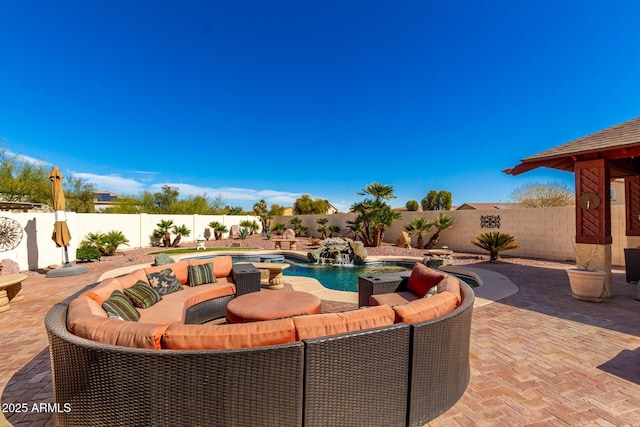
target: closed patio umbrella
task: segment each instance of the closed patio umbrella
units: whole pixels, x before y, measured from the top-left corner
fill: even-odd
[[[53,167],[49,175],[49,178],[52,184],[51,190],[52,196],[53,207],[55,211],[55,219],[54,230],[52,236],[53,241],[55,242],[57,247],[64,247],[65,253],[65,266],[70,266],[67,246],[69,245],[71,238],[66,219],[65,208],[65,199],[62,184],[63,177],[60,171],[57,167]]]

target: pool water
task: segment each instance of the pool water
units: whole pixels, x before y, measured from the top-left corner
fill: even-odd
[[[281,255],[276,259],[270,260],[273,262],[282,262],[290,264],[290,267],[282,271],[284,276],[298,276],[309,277],[318,280],[324,287],[334,290],[356,292],[358,291],[358,277],[395,272],[406,272],[407,277],[413,267],[413,263],[399,262],[385,262],[373,263],[362,265],[340,266],[336,266],[316,264],[305,260],[286,256],[281,261]],[[265,261],[264,256],[254,255],[232,255],[232,263],[243,262],[261,262]],[[478,283],[472,278],[467,276],[455,274],[455,276],[469,284],[472,287],[477,287]],[[208,258],[212,256],[194,257],[197,258]]]
[[[369,276],[386,273],[406,271],[408,276],[412,268],[401,265],[395,265],[390,263],[366,265],[348,266],[335,266],[298,262],[290,260],[285,260],[292,266],[282,272],[284,276],[300,276],[313,278],[319,281],[324,287],[335,290],[357,292],[358,290],[358,276]]]

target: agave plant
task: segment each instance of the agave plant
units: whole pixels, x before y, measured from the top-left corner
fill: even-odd
[[[431,249],[436,245],[439,240],[441,231],[449,229],[453,226],[454,220],[453,218],[446,215],[441,212],[438,217],[430,223],[437,228],[436,232],[429,240],[426,246],[426,249]]]
[[[250,234],[250,229],[245,227],[240,227],[239,230],[239,235],[238,233],[239,238],[243,240],[247,238]]]
[[[416,217],[411,220],[412,221],[403,228],[407,231],[410,236],[417,236],[417,245],[421,250],[424,246],[424,236],[429,232],[433,225],[434,224],[423,217]]]
[[[184,224],[180,226],[174,225],[173,227],[173,231],[176,235],[176,236],[172,244],[173,247],[178,247],[179,244],[182,236],[189,236],[191,232],[192,231],[185,226]]]
[[[485,250],[489,251],[490,255],[490,262],[496,262],[499,258],[499,252],[507,250],[520,248],[519,246],[515,241],[515,237],[507,233],[495,232],[489,232],[476,235],[476,240],[470,243]]]

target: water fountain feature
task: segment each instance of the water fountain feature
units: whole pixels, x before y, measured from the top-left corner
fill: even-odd
[[[324,240],[319,248],[313,251],[308,253],[308,259],[319,264],[324,264],[342,266],[351,266],[358,262],[363,262],[367,255],[366,251],[361,242],[356,242],[350,239],[336,238],[330,238]]]

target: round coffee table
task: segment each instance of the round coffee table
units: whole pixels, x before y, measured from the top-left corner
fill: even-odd
[[[264,289],[260,291],[242,295],[231,300],[228,304],[226,310],[226,315],[228,323],[245,323],[266,320],[271,320],[301,315],[320,314],[321,300],[316,296],[306,292],[287,290],[275,290]]]

